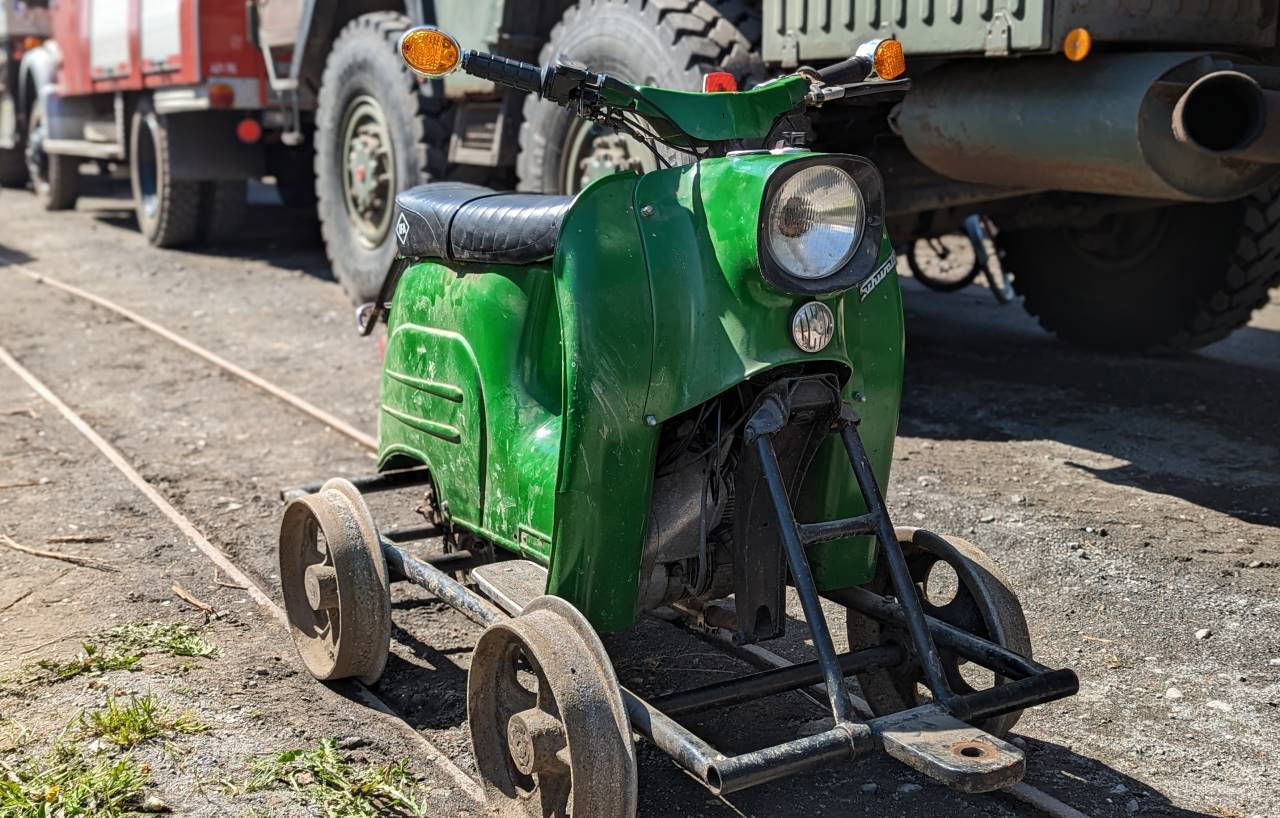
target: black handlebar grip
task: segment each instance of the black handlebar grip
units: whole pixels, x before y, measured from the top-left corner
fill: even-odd
[[[543,82],[543,73],[539,66],[521,61],[481,52],[467,51],[462,62],[462,68],[468,74],[529,93],[541,94]]]
[[[823,81],[830,85],[837,85],[855,83],[864,81],[871,72],[873,67],[873,62],[869,57],[855,56],[841,62],[825,67],[817,72]]]

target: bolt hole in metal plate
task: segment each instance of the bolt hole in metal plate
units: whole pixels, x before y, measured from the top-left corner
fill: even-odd
[[[370,685],[381,676],[390,649],[390,599],[388,575],[374,520],[357,489],[346,480],[336,479],[326,482],[320,492],[294,500],[286,508],[280,531],[279,556],[281,584],[291,635],[307,670],[320,681],[355,677]]]
[[[887,753],[903,763],[956,790],[971,793],[987,792],[1006,787],[1020,781],[1025,772],[1025,757],[1017,747],[954,718],[935,705],[927,705],[877,720],[876,728]]]

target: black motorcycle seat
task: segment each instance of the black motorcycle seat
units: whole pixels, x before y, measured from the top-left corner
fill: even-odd
[[[397,195],[393,226],[401,255],[410,258],[434,258],[452,261],[506,264],[526,264],[548,259],[553,256],[562,220],[574,197],[543,194],[498,192],[478,185],[456,182],[437,182],[416,186]]]

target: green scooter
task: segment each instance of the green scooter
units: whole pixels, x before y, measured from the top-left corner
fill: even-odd
[[[404,34],[401,55],[426,78],[461,70],[544,98],[651,146],[664,168],[600,177],[575,197],[512,193],[447,182],[418,186],[399,195],[394,225],[401,250],[377,301],[358,315],[362,333],[387,320],[387,343],[380,397],[378,474],[287,491],[279,551],[283,595],[299,656],[316,678],[378,680],[390,650],[390,582],[415,582],[484,627],[471,659],[466,698],[473,751],[491,809],[505,815],[631,816],[637,808],[634,731],[718,794],[882,750],[959,791],[980,792],[1011,785],[1024,774],[1022,751],[1002,739],[1025,708],[1075,694],[1076,674],[1035,663],[1022,607],[994,565],[973,544],[918,529],[894,528],[884,504],[902,385],[903,317],[880,175],[866,159],[804,150],[809,108],[904,92],[902,52],[894,40],[868,43],[851,59],[821,71],[805,69],[746,91],[680,92],[628,84],[572,63],[540,67],[463,49],[443,31],[421,27]],[[625,630],[651,612],[740,647],[781,637],[788,623],[789,586],[811,635],[816,659],[645,700],[620,685],[598,634]],[[824,684],[833,722],[829,729],[742,754],[725,756],[676,720],[678,716]],[[426,529],[380,533],[361,494],[411,487],[425,496]],[[822,599],[846,611],[848,651],[836,651]],[[953,568],[956,588],[946,601],[924,592],[932,572],[942,564]],[[444,553],[418,559],[401,545],[427,536],[443,539]],[[849,676],[857,679],[863,699],[850,697]]]

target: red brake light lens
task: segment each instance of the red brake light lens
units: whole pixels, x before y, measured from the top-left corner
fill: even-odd
[[[706,74],[703,79],[703,93],[728,92],[735,92],[739,90],[735,76],[728,72],[719,71]]]

